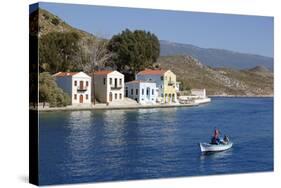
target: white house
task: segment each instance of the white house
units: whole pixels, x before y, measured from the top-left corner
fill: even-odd
[[[133,99],[137,101],[138,103],[143,104],[155,104],[156,102],[157,95],[156,92],[156,83],[148,81],[137,80],[133,80],[135,81],[132,81],[125,83],[125,96]]]
[[[121,102],[124,98],[124,75],[121,73],[117,71],[106,70],[103,70],[99,71],[95,71],[93,80],[94,84],[94,98],[98,100],[100,102],[104,103]]]
[[[146,69],[142,71],[141,71],[136,74],[136,80],[151,81],[156,83],[156,90],[157,102],[161,102],[170,103],[177,102],[177,90],[179,90],[179,83],[176,82],[176,75],[170,70],[156,69],[154,70],[150,69]]]
[[[206,98],[206,89],[191,89],[191,94],[192,96],[196,96],[200,98]]]
[[[91,77],[85,73],[83,72],[59,72],[53,75],[58,86],[63,89],[63,91],[67,93],[71,98],[72,105],[85,104],[91,104]]]

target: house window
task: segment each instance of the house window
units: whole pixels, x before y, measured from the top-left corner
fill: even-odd
[[[104,78],[104,86],[106,83],[106,78]]]
[[[138,95],[138,89],[136,89],[136,95]]]
[[[110,85],[112,85],[112,78],[110,78]]]
[[[144,89],[142,89],[142,95],[144,95]]]
[[[161,80],[163,80],[163,76],[161,76]]]
[[[86,94],[86,100],[88,100],[88,94]]]
[[[119,81],[119,85],[122,86],[122,79],[120,77]]]
[[[152,89],[152,95],[154,95],[154,89]]]
[[[77,81],[75,80],[74,82],[74,86],[77,86]]]
[[[120,101],[122,98],[122,94],[120,92],[119,97]]]
[[[149,92],[150,88],[147,88],[146,95],[149,95]]]
[[[79,88],[83,89],[84,88],[83,85],[83,81],[80,81],[79,85],[80,83]]]
[[[131,95],[133,95],[133,89],[131,89]]]
[[[115,80],[114,87],[117,88],[117,78],[115,78]]]
[[[87,88],[89,84],[87,80],[86,82],[86,86]]]
[[[117,101],[117,93],[115,93],[115,98]]]
[[[126,97],[128,97],[128,87],[126,87],[125,94]]]
[[[77,97],[77,94],[74,94],[74,98],[76,101]]]

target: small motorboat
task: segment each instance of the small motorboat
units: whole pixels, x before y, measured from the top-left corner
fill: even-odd
[[[233,145],[233,143],[229,141],[230,142],[217,144],[204,143],[200,143],[200,146],[201,152],[215,152],[224,151],[230,149]]]

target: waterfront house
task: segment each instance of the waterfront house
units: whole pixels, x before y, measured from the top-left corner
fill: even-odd
[[[177,88],[176,75],[170,70],[165,70],[159,69],[155,70],[147,69],[140,72],[136,74],[136,80],[151,81],[156,83],[156,89],[157,101],[163,102],[166,103],[177,102]]]
[[[119,102],[123,101],[124,97],[124,75],[121,73],[117,71],[107,70],[102,70],[100,71],[95,71],[93,80],[94,84],[94,99],[98,100],[99,102],[106,103]]]
[[[83,72],[59,72],[53,75],[58,86],[71,97],[71,101],[72,105],[85,104],[91,104],[91,77],[85,73]]]
[[[149,81],[137,80],[133,80],[135,81],[126,82],[125,85],[125,96],[135,100],[139,103],[142,104],[155,104],[157,95],[156,94],[156,83]]]
[[[191,94],[192,96],[196,96],[200,98],[206,98],[206,89],[191,89]]]

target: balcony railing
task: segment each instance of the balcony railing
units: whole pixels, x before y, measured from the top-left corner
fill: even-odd
[[[77,89],[77,91],[86,91],[87,90],[87,86],[78,86]]]
[[[176,84],[173,82],[168,82],[168,86],[174,86]]]
[[[112,85],[111,88],[113,90],[117,90],[122,89],[122,86],[118,85]]]

